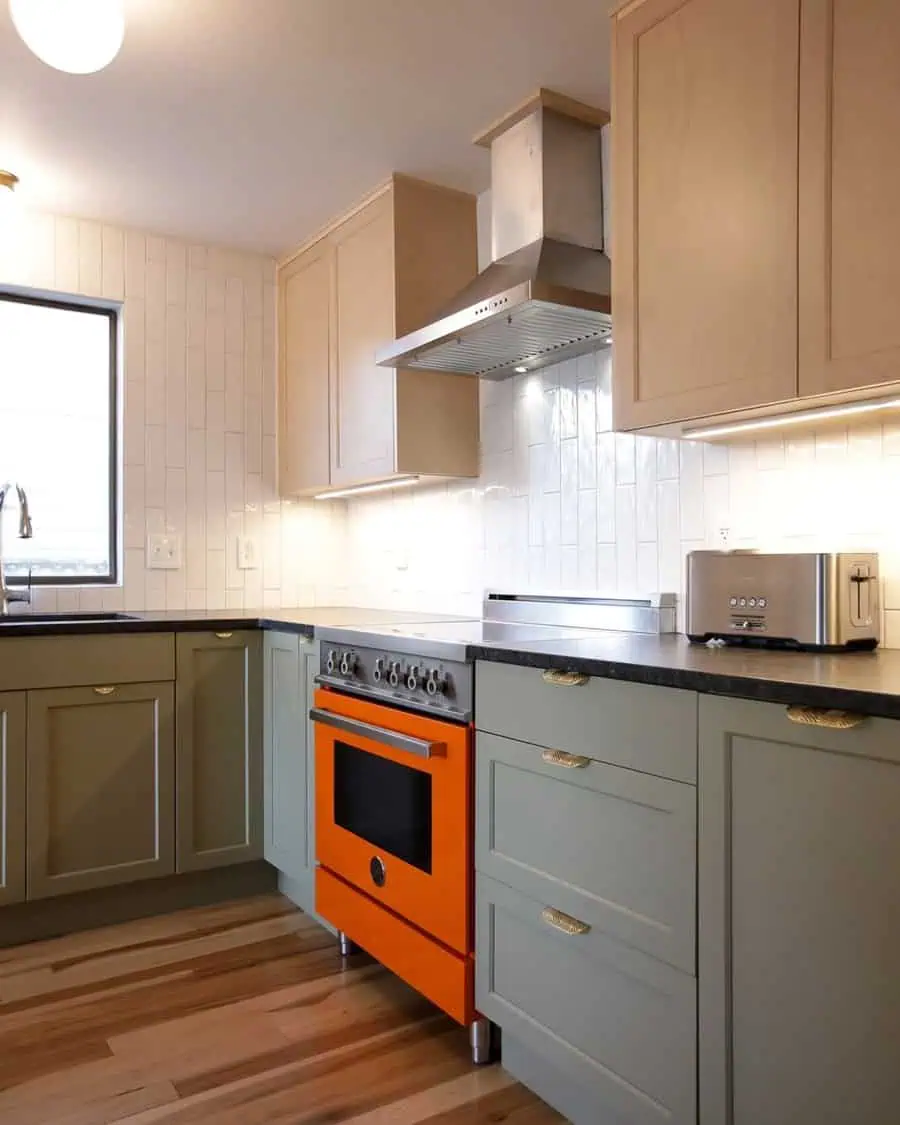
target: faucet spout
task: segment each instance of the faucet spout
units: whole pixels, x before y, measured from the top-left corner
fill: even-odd
[[[31,600],[30,579],[28,588],[22,591],[12,590],[7,581],[5,558],[2,548],[2,526],[0,526],[0,616],[8,616],[10,604],[16,602],[29,604]],[[15,482],[19,509],[19,538],[30,539],[34,535],[27,494],[21,484]],[[13,486],[12,482],[8,482],[0,488],[0,518],[9,492]]]

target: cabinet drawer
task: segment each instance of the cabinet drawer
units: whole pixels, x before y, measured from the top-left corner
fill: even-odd
[[[174,636],[170,633],[75,635],[44,637],[11,637],[0,639],[0,680],[5,690],[25,690],[92,685],[158,682],[175,679],[175,655]]]
[[[696,982],[692,977],[626,946],[594,929],[579,935],[565,934],[542,920],[543,904],[482,875],[477,876],[476,971],[476,1006],[504,1030],[504,1040],[518,1041],[542,1060],[546,1074],[558,1076],[559,1089],[567,1092],[558,1104],[585,1108],[576,1125],[609,1121],[622,1125],[687,1125],[696,1122]],[[541,1093],[553,1103],[552,1081],[542,1082]]]
[[[579,769],[546,763],[541,748],[479,732],[476,745],[476,865],[478,870],[587,922],[596,929],[692,974],[695,970],[696,790],[692,785],[662,779],[590,760]]]
[[[480,661],[476,668],[476,724],[478,729],[680,781],[696,783],[697,743],[697,693],[676,689],[595,678],[575,686],[560,686],[547,682],[542,670]]]

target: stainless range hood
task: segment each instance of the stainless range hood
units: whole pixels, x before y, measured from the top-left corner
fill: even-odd
[[[382,348],[375,358],[380,366],[477,375],[495,380],[545,366],[601,347],[611,334],[610,263],[604,251],[603,196],[600,132],[609,119],[607,113],[544,89],[475,140],[492,150],[492,261],[431,323]]]

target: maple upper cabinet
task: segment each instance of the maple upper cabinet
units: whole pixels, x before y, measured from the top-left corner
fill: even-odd
[[[898,381],[900,374],[900,205],[900,5],[894,0],[803,0],[800,65],[801,116],[800,139],[800,395],[814,395]]]
[[[475,197],[399,175],[382,190],[279,269],[280,367],[280,486],[283,496],[300,495],[404,476],[466,477],[479,475],[477,378],[379,368],[374,355],[384,344],[424,323],[477,273]]]
[[[791,399],[797,392],[797,177],[799,0],[649,0],[623,8],[613,20],[613,213],[614,423],[617,429],[638,429]]]

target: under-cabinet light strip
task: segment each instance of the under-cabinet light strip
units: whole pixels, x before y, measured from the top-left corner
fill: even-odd
[[[774,429],[835,418],[855,416],[900,408],[900,398],[876,400],[854,404],[819,408],[755,420],[685,430],[682,436],[686,439],[701,440],[729,436],[748,432]]]
[[[401,477],[391,480],[361,485],[319,493],[314,496],[315,500],[325,501],[369,493],[385,491],[413,485],[419,482],[420,476]]]

